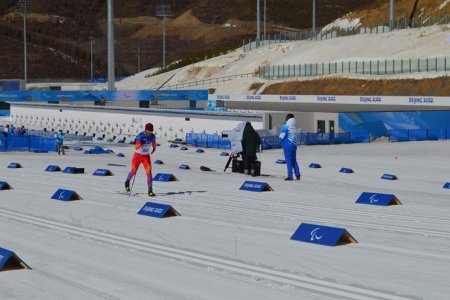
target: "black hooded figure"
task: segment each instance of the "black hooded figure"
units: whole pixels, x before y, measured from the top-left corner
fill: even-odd
[[[244,129],[242,137],[242,149],[243,147],[242,155],[244,162],[244,167],[246,174],[251,175],[252,165],[254,170],[254,163],[257,159],[256,153],[259,148],[261,141],[260,137],[256,131],[255,131],[250,122],[247,122]]]

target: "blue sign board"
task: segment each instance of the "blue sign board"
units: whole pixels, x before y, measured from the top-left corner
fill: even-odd
[[[165,101],[208,101],[208,90],[130,90],[108,91],[99,90],[85,91],[31,91],[14,91],[10,90],[6,91],[0,89],[0,101],[44,101],[48,102],[65,101],[97,101],[101,100],[110,101],[148,101],[152,100]]]
[[[113,174],[110,170],[106,169],[98,169],[92,174],[95,176],[113,176]]]
[[[396,175],[390,174],[383,174],[383,177],[382,175],[381,179],[390,180],[396,180],[398,179]]]
[[[19,163],[11,162],[8,166],[8,168],[22,168],[22,167]]]
[[[177,181],[177,178],[172,174],[161,173],[157,173],[154,177],[153,180],[156,181],[166,182],[171,181]]]
[[[61,168],[59,166],[55,165],[49,165],[45,170],[45,171],[50,172],[54,172],[61,171]]]
[[[269,191],[273,191],[273,190],[267,183],[263,182],[249,181],[245,181],[241,187],[240,186],[240,190],[250,191],[255,192]]]
[[[368,192],[363,192],[359,197],[356,202],[357,203],[361,204],[376,205],[380,206],[397,205],[401,205],[401,202],[397,199],[395,195],[391,194],[387,194]]]
[[[339,172],[344,173],[348,173],[346,174],[353,173],[355,172],[350,168],[347,168],[343,167],[344,168],[341,168]]]
[[[197,148],[196,153],[203,153],[206,152],[202,149],[198,149]]]
[[[180,150],[185,151],[189,149],[186,147],[181,147]]]
[[[225,152],[221,152],[220,156],[229,156],[229,153]]]
[[[191,168],[189,166],[185,164],[182,164],[178,167],[181,169],[185,169],[186,170]]]
[[[175,216],[180,216],[180,214],[174,209],[169,205],[151,202],[147,202],[140,210],[138,214],[152,217],[161,218]]]
[[[164,164],[163,161],[159,160],[155,160],[155,162],[153,163],[158,164]]]
[[[52,199],[62,201],[83,200],[82,199],[75,191],[63,189],[58,189],[53,195],[51,198]]]
[[[1,181],[0,182],[0,190],[8,190],[13,188],[6,182],[2,181]]]
[[[450,182],[448,182],[444,184],[443,188],[448,189],[450,189]]]
[[[177,148],[180,147],[176,144],[170,144],[170,148]]]
[[[23,269],[32,269],[26,264],[13,252],[4,248],[0,248],[0,271],[8,270]]]
[[[317,163],[311,163],[309,166],[309,168],[321,168],[321,165]]]
[[[342,228],[319,225],[312,224],[302,223],[291,237],[291,240],[295,240],[310,243],[323,245],[330,246],[334,246],[341,245],[349,243],[357,243],[357,241],[348,233],[346,229]]]
[[[276,162],[276,164],[286,164],[286,161],[282,159],[278,159]]]

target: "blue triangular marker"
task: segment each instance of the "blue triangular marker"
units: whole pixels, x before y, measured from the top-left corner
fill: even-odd
[[[84,174],[84,168],[71,167],[69,166],[67,167],[63,170],[63,173],[76,174]]]
[[[22,269],[32,269],[24,262],[13,252],[4,248],[0,248],[0,271],[6,271]]]
[[[241,187],[240,186],[240,190],[250,191],[255,192],[269,191],[273,191],[273,190],[267,183],[263,182],[249,181],[245,181]]]
[[[75,191],[62,189],[58,189],[53,195],[51,198],[52,199],[62,201],[83,200],[82,199]]]
[[[178,167],[181,169],[187,170],[191,168],[189,166],[185,164],[182,164]]]
[[[166,182],[171,181],[175,181],[179,180],[172,174],[162,173],[158,173],[154,176],[153,180],[156,181]]]
[[[450,189],[450,182],[446,182],[443,187],[445,189]]]
[[[355,172],[350,168],[346,168],[344,167],[342,168],[341,168],[339,172],[348,174],[353,173]]]
[[[220,156],[229,156],[229,153],[225,152],[221,152]]]
[[[173,207],[169,205],[151,202],[147,202],[140,210],[138,214],[152,217],[161,218],[176,216],[180,216],[180,215]]]
[[[206,152],[202,149],[198,149],[197,148],[196,153],[203,153]]]
[[[309,166],[309,168],[321,168],[321,165],[317,163],[311,163]]]
[[[110,170],[106,169],[98,169],[91,175],[96,176],[113,176],[113,174]]]
[[[390,174],[383,174],[383,177],[382,175],[381,179],[390,180],[396,180],[398,179],[396,175]]]
[[[282,159],[278,159],[276,162],[276,164],[286,164],[286,161]]]
[[[11,162],[8,166],[7,168],[22,168],[22,165],[21,167],[20,163]]]
[[[59,166],[55,165],[50,165],[44,170],[47,172],[57,172],[61,171],[61,168]]]
[[[359,197],[356,202],[356,203],[361,204],[376,205],[380,206],[397,205],[401,205],[401,202],[397,199],[395,195],[391,194],[376,193],[370,192],[363,192]]]
[[[310,243],[324,245],[329,246],[333,246],[342,245],[350,243],[358,243],[345,228],[332,227],[320,225],[312,224],[302,223],[291,237],[291,240],[295,240]]]
[[[0,190],[8,190],[12,189],[12,188],[8,183],[4,181],[0,181]]]
[[[164,164],[163,161],[159,160],[155,160],[154,163],[157,164]]]

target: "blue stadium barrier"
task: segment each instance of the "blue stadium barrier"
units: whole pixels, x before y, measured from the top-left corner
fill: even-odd
[[[405,141],[414,141],[437,140],[441,140],[450,139],[450,128],[435,128],[431,129],[391,129],[389,132],[389,140],[392,141],[402,142]]]
[[[39,136],[29,135],[23,136],[7,136],[9,137],[0,136],[0,152],[15,151],[56,151],[56,138],[48,138]]]
[[[298,133],[298,139],[301,144],[307,145],[328,144],[355,143],[363,143],[370,142],[370,133],[363,131],[359,132],[339,133]],[[223,149],[231,149],[231,144],[229,140],[224,139],[220,136],[216,134],[194,133],[186,133],[186,144],[198,147],[216,148]],[[278,136],[262,136],[261,140],[262,150],[283,148],[281,142]]]

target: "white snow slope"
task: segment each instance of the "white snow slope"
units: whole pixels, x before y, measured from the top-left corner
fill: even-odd
[[[164,142],[151,158],[164,161],[164,165],[153,165],[153,173],[172,173],[180,180],[172,182],[155,182],[156,198],[146,196],[146,181],[142,168],[138,172],[131,197],[121,193],[133,150],[132,145],[114,146],[113,150],[124,153],[126,157],[120,158],[113,155],[87,155],[71,150],[64,156],[53,153],[0,153],[0,181],[7,181],[14,189],[0,191],[0,247],[13,251],[33,269],[0,272],[0,299],[259,299],[448,299],[450,292],[450,190],[443,188],[444,183],[450,181],[449,141],[385,143],[319,146],[300,146],[298,153],[302,174],[302,181],[284,181],[286,166],[274,163],[283,156],[281,149],[266,151],[261,154],[263,176],[255,178],[223,171],[227,157],[220,156],[221,150],[207,148],[205,153],[196,153],[194,148],[182,151]],[[345,228],[359,242],[335,247],[324,246],[289,240],[302,222]],[[363,191],[394,194],[403,204],[385,207],[356,204],[357,199]],[[159,219],[136,214],[148,200],[171,205],[181,216]],[[274,190],[260,193],[238,190],[246,179],[267,182]],[[65,202],[50,199],[59,187],[76,191],[84,200]],[[51,164],[85,168],[85,174],[68,174],[43,172]],[[101,177],[91,175],[97,168],[110,169],[115,176]],[[395,174],[400,180],[390,181],[379,179],[384,173]],[[9,162],[19,162],[24,168],[8,169]],[[341,167],[353,168],[354,174],[338,173]],[[307,168],[310,162],[321,163],[322,169]],[[211,167],[215,172],[199,171],[201,165]],[[179,170],[179,164],[189,164],[190,170]],[[109,162],[127,166],[108,166]]]

